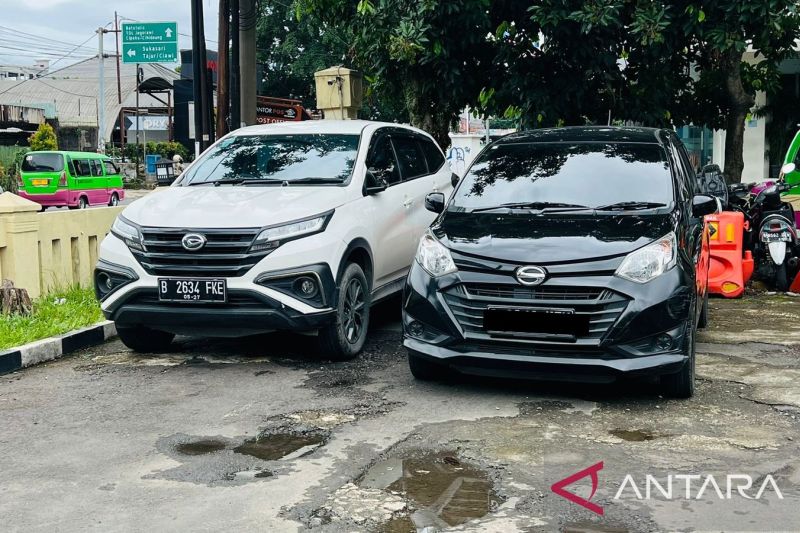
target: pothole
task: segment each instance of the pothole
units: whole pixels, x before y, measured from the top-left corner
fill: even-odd
[[[225,449],[227,445],[226,443],[218,440],[208,439],[204,439],[196,441],[180,443],[175,446],[176,451],[184,455],[195,456],[208,454],[217,452]]]
[[[629,442],[642,442],[654,440],[664,436],[649,432],[645,430],[637,430],[614,429],[609,431],[609,434],[616,437]]]
[[[437,452],[420,452],[403,457],[387,459],[377,463],[364,474],[358,484],[363,488],[382,489],[402,496],[413,502],[415,510],[409,518],[417,529],[429,527],[439,528],[457,526],[484,516],[493,510],[501,502],[487,473],[475,466],[461,460],[451,451]],[[398,531],[409,522],[398,517],[392,522],[383,525],[391,531]]]
[[[314,433],[275,433],[263,435],[246,441],[232,450],[236,453],[251,456],[263,460],[271,461],[281,459],[289,459],[301,457],[311,452],[323,444],[325,440],[322,434]]]

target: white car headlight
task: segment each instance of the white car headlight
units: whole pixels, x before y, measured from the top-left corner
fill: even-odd
[[[428,229],[421,239],[418,248],[416,259],[425,271],[435,277],[451,273],[457,270],[449,250],[441,244]]]
[[[329,218],[332,213],[328,213],[320,216],[290,223],[284,225],[267,228],[260,232],[252,246],[250,251],[266,250],[270,250],[278,247],[283,242],[323,231]]]
[[[112,225],[111,232],[125,243],[129,247],[140,251],[144,251],[141,232],[138,227],[121,216],[118,216]]]
[[[627,255],[617,270],[616,275],[622,278],[639,283],[645,283],[659,276],[671,268],[676,264],[677,252],[676,235],[672,232],[667,235]]]

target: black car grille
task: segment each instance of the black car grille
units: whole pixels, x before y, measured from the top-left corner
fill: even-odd
[[[567,308],[574,309],[574,315],[588,315],[589,328],[586,336],[576,340],[581,341],[598,342],[618,318],[629,302],[625,297],[613,291],[599,288],[553,286],[526,287],[508,284],[502,285],[458,284],[444,292],[444,298],[451,311],[468,338],[488,340],[489,336],[484,328],[484,312],[491,306],[504,306],[522,309],[529,308]]]
[[[142,228],[145,251],[130,250],[148,274],[166,276],[219,277],[237,277],[244,274],[270,252],[268,251],[250,252],[250,248],[260,228],[241,228],[225,230]],[[204,235],[207,241],[204,247],[197,251],[189,251],[184,248],[181,241],[187,233],[198,233]]]

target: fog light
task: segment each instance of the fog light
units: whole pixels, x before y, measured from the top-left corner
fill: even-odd
[[[668,350],[672,348],[672,342],[673,340],[671,336],[667,334],[662,334],[657,337],[654,344],[656,349],[660,351],[664,351]]]
[[[305,298],[313,298],[318,292],[318,287],[316,283],[310,278],[304,277],[298,279],[295,283],[295,291],[301,296]]]
[[[424,333],[424,328],[423,324],[417,321],[413,321],[408,325],[409,335],[416,337],[421,337]]]
[[[105,292],[111,291],[113,289],[114,285],[113,281],[109,275],[104,272],[102,272],[97,275],[98,286]]]

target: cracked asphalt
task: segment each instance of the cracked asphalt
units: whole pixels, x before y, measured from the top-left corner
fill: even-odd
[[[697,396],[685,402],[659,398],[652,382],[638,381],[596,386],[458,378],[442,383],[416,383],[409,373],[400,341],[399,300],[392,300],[376,308],[367,347],[357,360],[335,364],[316,358],[313,337],[277,334],[239,340],[179,339],[169,353],[146,356],[133,354],[116,340],[61,360],[0,377],[0,520],[3,531],[296,531],[677,531],[800,531],[800,299],[759,294],[742,300],[711,300],[711,327],[699,337]],[[601,516],[550,491],[554,482],[603,461],[592,502],[604,510]],[[622,486],[628,474],[644,495],[648,475],[665,487],[670,475],[698,475],[687,499],[682,480],[668,497],[654,487],[650,499]],[[728,475],[750,475],[754,486],[741,496],[734,485],[727,499]],[[585,499],[593,491],[589,476],[566,489]],[[754,495],[769,475],[774,481],[757,500]],[[708,485],[710,475],[720,487]]]

